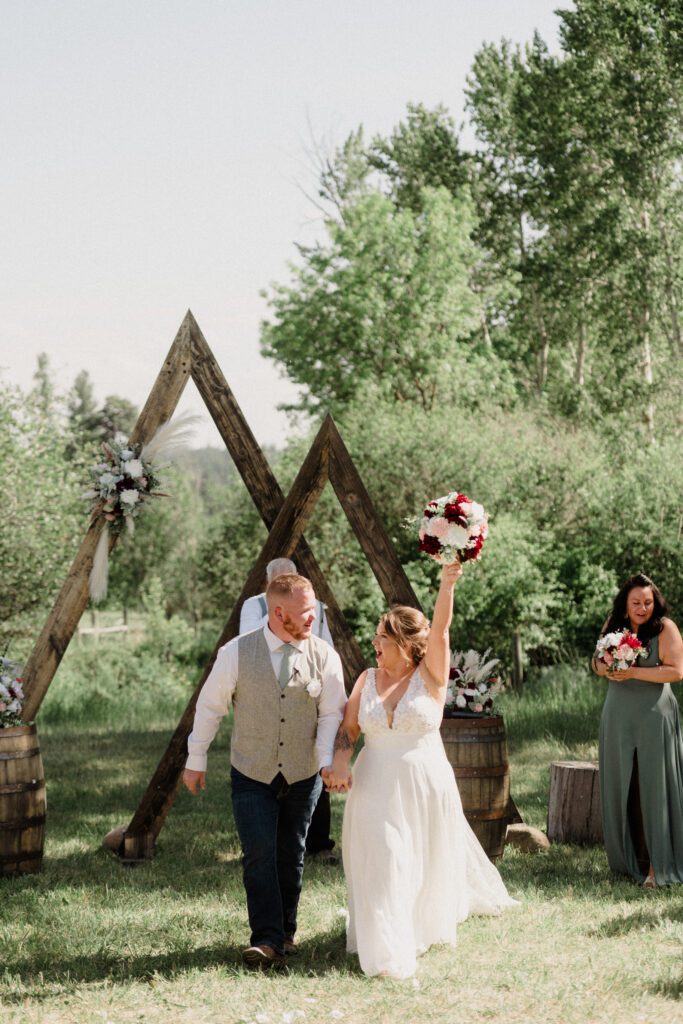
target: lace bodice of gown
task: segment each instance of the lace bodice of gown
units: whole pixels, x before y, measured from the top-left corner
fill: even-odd
[[[376,686],[376,670],[371,668],[368,672],[361,698],[359,713],[359,723],[364,734],[369,737],[391,733],[418,736],[439,730],[442,718],[442,709],[429,693],[418,669],[411,676],[407,689],[396,706],[390,727],[386,709],[378,694]]]

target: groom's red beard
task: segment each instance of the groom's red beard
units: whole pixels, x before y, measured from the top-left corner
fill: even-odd
[[[296,640],[302,640],[310,637],[314,620],[306,624],[295,624],[293,620],[287,616],[283,614],[282,623],[283,627],[292,638]]]

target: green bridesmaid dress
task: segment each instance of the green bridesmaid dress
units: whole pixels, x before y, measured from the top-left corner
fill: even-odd
[[[610,868],[617,873],[630,875],[641,882],[647,873],[647,855],[652,863],[657,884],[683,883],[683,742],[678,705],[669,684],[656,684],[631,679],[621,682],[610,680],[600,724],[600,784],[604,838]],[[636,763],[642,821],[642,833],[639,852],[637,830],[630,819],[634,798],[631,785]],[[653,667],[659,665],[657,636],[649,643],[649,653],[638,660],[638,667]],[[643,838],[647,851],[645,858],[642,843]]]

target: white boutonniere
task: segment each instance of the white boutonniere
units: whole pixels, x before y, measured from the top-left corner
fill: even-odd
[[[322,684],[319,680],[307,678],[300,673],[299,669],[295,667],[293,671],[291,679],[287,686],[296,688],[303,687],[312,699],[316,699],[320,694],[322,690]]]

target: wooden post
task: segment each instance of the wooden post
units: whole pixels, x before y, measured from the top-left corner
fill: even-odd
[[[360,476],[332,419],[329,416],[331,449],[330,458],[330,481],[371,568],[389,604],[404,604],[421,610],[420,604],[406,575],[396,556],[394,548],[383,524],[379,518]]]
[[[513,687],[516,692],[521,693],[523,688],[524,679],[523,660],[523,650],[520,631],[514,631],[512,639],[513,673]]]
[[[601,845],[603,840],[599,780],[599,770],[597,762],[583,762],[559,761],[551,763],[547,834],[550,841],[591,845]]]

